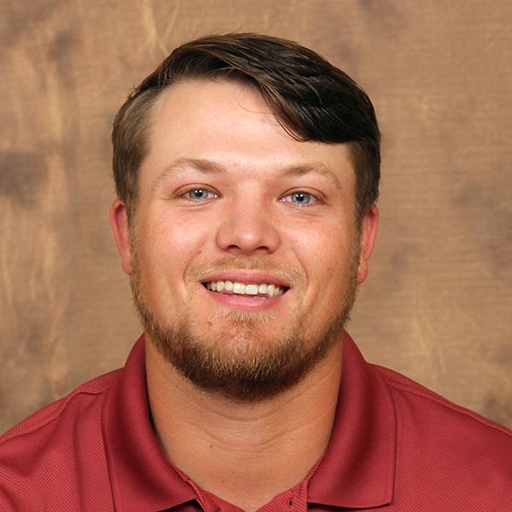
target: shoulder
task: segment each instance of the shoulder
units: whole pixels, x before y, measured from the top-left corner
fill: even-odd
[[[82,413],[85,409],[89,409],[95,405],[99,406],[103,396],[107,392],[121,370],[114,371],[100,376],[79,386],[66,396],[44,407],[27,418],[0,436],[0,455],[2,452],[2,447],[15,441],[25,439],[31,435],[37,433],[64,421],[68,422],[78,415],[83,419]]]
[[[0,510],[33,510],[42,505],[41,500],[46,496],[45,507],[41,509],[80,509],[84,496],[81,490],[89,485],[107,497],[109,492],[104,483],[108,481],[106,455],[104,445],[101,418],[106,396],[122,370],[117,370],[92,380],[80,386],[65,397],[43,408],[0,436]],[[61,493],[48,494],[49,482],[60,482]]]
[[[512,431],[468,409],[454,403],[416,382],[393,370],[372,364],[387,383],[397,409],[398,417],[404,421],[418,419],[425,421],[429,424],[439,424],[439,427],[453,425],[454,428],[460,428],[478,431],[502,439],[505,444],[512,443]]]
[[[400,374],[388,369],[376,366],[378,372],[386,383],[394,404],[397,424],[397,484],[404,496],[413,496],[416,504],[419,495],[429,496],[429,506],[438,505],[442,509],[453,501],[454,505],[464,502],[467,506],[466,510],[489,510],[491,505],[497,510],[505,503],[512,504],[512,431],[465,408],[457,405]]]

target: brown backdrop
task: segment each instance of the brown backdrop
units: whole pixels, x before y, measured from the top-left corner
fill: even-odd
[[[0,118],[0,431],[89,378],[122,364],[139,331],[125,277],[120,270],[106,215],[112,196],[109,132],[113,114],[134,85],[154,67],[172,46],[201,34],[231,30],[261,31],[298,40],[327,56],[362,83],[375,101],[384,135],[384,158],[381,200],[382,223],[369,281],[363,286],[350,330],[369,359],[393,367],[452,399],[512,427],[512,348],[510,332],[512,311],[512,143],[512,3],[477,0],[429,1],[357,0],[87,0],[0,0],[1,43]]]

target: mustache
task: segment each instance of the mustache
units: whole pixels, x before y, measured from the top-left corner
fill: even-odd
[[[220,271],[244,270],[265,272],[294,287],[303,284],[307,283],[307,278],[303,271],[298,267],[294,266],[285,266],[265,258],[257,257],[249,257],[225,256],[213,261],[203,262],[199,261],[192,263],[187,270],[187,277],[196,280],[203,281],[213,274]]]

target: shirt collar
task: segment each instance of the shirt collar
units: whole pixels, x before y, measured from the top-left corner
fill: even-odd
[[[337,507],[358,508],[368,508],[386,505],[392,501],[396,452],[396,419],[394,405],[386,384],[375,367],[366,362],[349,335],[345,332],[344,339],[342,378],[338,402],[337,413],[331,439],[321,463],[309,484],[309,502]]]
[[[376,368],[366,363],[351,338],[345,333],[343,355],[343,370],[336,417],[330,442],[321,462],[309,483],[309,502],[337,507],[366,508],[385,505],[391,502],[393,486],[396,451],[396,421],[393,403],[386,385]],[[110,390],[103,413],[103,431],[111,481],[116,508],[128,512],[143,510],[154,511],[165,510],[196,499],[196,493],[178,474],[164,456],[153,433],[148,403],[145,368],[144,339],[142,335],[132,350],[123,371]]]
[[[144,336],[141,336],[131,351],[125,367],[111,389],[103,413],[103,431],[114,500],[117,509],[129,512],[166,510],[196,498],[195,492],[176,472],[163,454],[153,433],[146,386]]]

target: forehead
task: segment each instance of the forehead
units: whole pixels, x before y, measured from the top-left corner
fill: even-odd
[[[273,113],[257,90],[248,84],[224,79],[188,79],[177,82],[164,90],[157,99],[152,110],[150,123],[152,128],[151,133],[155,140],[166,132],[171,132],[180,138],[174,141],[179,143],[183,139],[196,136],[211,138],[229,132],[233,145],[243,134],[242,129],[251,132],[254,138],[263,130],[273,130],[278,138],[291,138],[281,126]]]
[[[257,90],[249,85],[236,81],[199,79],[181,81],[169,87],[160,94],[152,108],[147,143],[148,152],[141,170],[144,175],[149,167],[152,173],[161,171],[176,161],[186,159],[207,160],[230,169],[249,168],[255,171],[266,172],[283,168],[317,166],[344,175],[344,179],[353,180],[352,156],[348,144],[329,144],[312,141],[298,141],[285,130]]]

